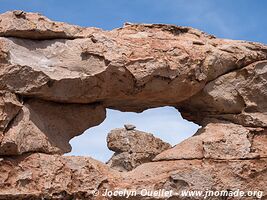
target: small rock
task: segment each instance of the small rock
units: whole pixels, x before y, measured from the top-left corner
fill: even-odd
[[[137,127],[135,125],[127,124],[124,125],[124,126],[126,130],[133,130]]]
[[[125,26],[133,25],[134,23],[129,22],[125,22],[124,25]]]
[[[23,11],[19,10],[15,10],[14,12],[13,10],[13,14],[17,17],[25,17],[25,14],[27,14]]]

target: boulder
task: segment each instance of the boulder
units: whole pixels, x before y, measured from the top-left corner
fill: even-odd
[[[160,139],[153,136],[152,134],[143,132],[138,130],[114,129],[108,134],[107,139],[107,145],[109,149],[115,152],[111,159],[106,163],[112,168],[121,171],[129,171],[144,163],[152,161],[155,156],[165,150],[171,148],[171,145],[165,142]]]

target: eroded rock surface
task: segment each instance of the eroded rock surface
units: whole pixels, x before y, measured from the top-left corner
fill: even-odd
[[[72,157],[35,153],[33,154],[16,157],[10,157],[6,158],[0,162],[0,183],[1,187],[0,194],[0,199],[17,199],[15,200],[24,199],[91,199],[95,191],[105,185],[111,177],[116,177],[116,171],[113,171],[102,163],[91,158],[79,157]]]
[[[225,74],[210,82],[198,93],[185,102],[181,104],[181,110],[185,112],[184,116],[199,123],[205,123],[205,118],[211,118],[224,119],[244,126],[253,127],[267,127],[267,107],[266,103],[267,95],[267,61],[258,61],[260,62],[255,62],[241,69]],[[207,105],[204,108],[203,105]]]
[[[102,163],[86,157],[71,157],[67,156],[49,155],[37,153],[25,156],[6,158],[0,162],[0,184],[1,186],[0,199],[24,200],[29,199],[92,199],[100,200],[116,199],[127,199],[124,197],[104,197],[106,190],[113,191],[120,189],[125,189],[137,191],[137,195],[130,198],[135,200],[142,199],[147,199],[152,200],[159,199],[186,199],[180,195],[183,190],[191,191],[196,190],[202,191],[209,190],[240,190],[240,188],[245,191],[263,191],[263,194],[258,193],[262,199],[266,198],[266,194],[267,188],[266,183],[267,179],[266,166],[267,159],[263,158],[248,160],[216,160],[210,159],[200,160],[196,159],[190,160],[177,160],[146,163],[129,172],[125,172],[121,173],[111,169]],[[149,191],[157,191],[162,188],[177,193],[170,198],[165,196],[157,197],[141,196],[141,190],[145,189]],[[203,197],[188,197],[187,199],[203,199]],[[211,197],[210,199],[218,200],[222,198]],[[261,199],[257,198],[244,197],[244,199]],[[99,194],[94,193],[98,190]]]
[[[155,156],[165,150],[171,148],[171,145],[165,142],[160,139],[153,136],[152,134],[143,132],[138,130],[114,129],[108,134],[107,139],[107,145],[109,149],[115,152],[111,159],[107,163],[110,167],[120,171],[130,171],[140,165],[144,163],[151,162]]]
[[[62,104],[31,99],[24,102],[22,109],[19,112],[13,119],[8,128],[4,131],[0,146],[0,155],[15,155],[22,154],[26,152],[41,152],[53,154],[55,153],[62,154],[71,151],[71,147],[69,144],[70,139],[84,132],[87,128],[100,124],[105,118],[105,109],[100,105],[78,104],[80,105],[72,104]]]
[[[267,46],[259,43],[220,39],[192,28],[158,24],[127,24],[122,28],[106,31],[95,28],[84,28],[60,22],[54,22],[39,14],[20,11],[12,11],[0,15],[0,184],[0,199],[126,199],[115,197],[108,198],[101,196],[106,190],[125,189],[139,190],[144,189],[154,190],[163,189],[176,191],[179,196],[173,196],[169,199],[185,199],[179,195],[183,190],[223,190],[262,191],[262,200],[267,198],[266,178],[267,166],[266,133],[267,109]],[[202,126],[196,135],[157,155],[152,162],[142,164],[129,172],[119,172],[90,158],[60,156],[71,149],[67,141],[91,127],[104,121],[106,108],[128,111],[140,112],[146,109],[160,106],[175,106],[186,119],[194,121]],[[144,197],[139,194],[130,199],[168,199],[167,197]],[[136,137],[133,141],[143,145],[143,138]],[[186,197],[186,199],[203,199],[203,197]],[[111,147],[117,148],[116,142]],[[255,197],[244,197],[249,200]],[[127,145],[119,146],[126,149]]]
[[[263,128],[256,128],[246,127],[225,121],[219,121],[215,120],[204,127],[198,130],[195,136],[189,138],[172,148],[156,156],[154,161],[167,160],[194,159],[218,159],[227,160],[248,159],[267,158],[267,147],[262,146],[261,141],[263,144],[267,144],[267,130]]]

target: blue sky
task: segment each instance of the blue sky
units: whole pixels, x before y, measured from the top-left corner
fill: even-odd
[[[182,118],[180,114],[175,108],[169,107],[164,107],[160,108],[150,109],[141,113],[123,112],[107,109],[107,116],[104,122],[103,122],[98,126],[89,129],[82,135],[71,140],[71,144],[73,149],[69,155],[76,155],[91,156],[102,161],[107,161],[111,156],[114,152],[109,151],[106,145],[106,139],[107,133],[111,130],[115,128],[123,128],[123,124],[134,124],[137,128],[139,130],[152,133],[156,136],[169,143],[174,145],[185,139],[195,133],[199,127],[195,124],[187,121]]]
[[[255,41],[267,44],[266,29],[267,31],[267,1],[263,0],[251,1],[253,0],[128,0],[48,0],[0,0],[0,13],[10,10],[21,10],[41,13],[54,20],[66,22],[83,26],[93,26],[108,30],[122,26],[124,22],[147,23],[159,23],[174,24],[182,26],[191,26],[202,30],[218,37],[244,40]],[[122,127],[124,123],[132,123],[136,125],[138,129],[153,133],[171,144],[175,144],[191,135],[197,130],[198,126],[195,125],[182,119],[177,111],[174,108],[167,107],[149,110],[140,114],[130,113],[122,113],[118,111],[107,110],[107,118],[100,126],[90,129],[84,134],[76,138],[71,141],[73,148],[71,155],[85,155],[94,157],[103,161],[107,160],[112,153],[107,150],[106,145],[106,135],[110,129]]]

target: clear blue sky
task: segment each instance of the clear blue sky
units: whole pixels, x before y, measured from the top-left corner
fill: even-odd
[[[0,0],[0,13],[10,10],[21,10],[41,13],[53,20],[61,21],[82,26],[94,26],[108,30],[122,26],[124,22],[147,23],[161,23],[174,24],[182,26],[191,26],[202,30],[218,37],[244,40],[255,41],[267,44],[266,30],[267,30],[267,0],[160,0],[58,0]],[[177,144],[178,142],[191,135],[197,130],[198,126],[183,120],[175,109],[169,107],[147,110],[142,114],[128,113],[122,113],[118,111],[108,110],[107,117],[105,121],[99,126],[91,129],[81,136],[76,138],[71,141],[73,148],[72,155],[89,155],[104,161],[108,159],[112,153],[107,150],[106,145],[106,135],[108,131],[114,128],[122,127],[124,123],[132,123],[137,125],[138,129],[151,132],[172,144]]]

